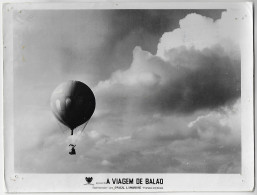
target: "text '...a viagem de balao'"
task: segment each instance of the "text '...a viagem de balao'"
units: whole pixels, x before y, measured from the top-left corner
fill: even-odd
[[[112,180],[111,180],[113,184],[135,184],[135,183],[138,184],[143,184],[143,180],[142,178],[138,178],[135,180],[136,182],[134,183],[134,179],[132,178],[112,178]],[[156,179],[152,178],[145,178],[144,183],[147,184],[163,184],[163,179],[159,178]],[[110,184],[110,180],[108,178],[107,180],[107,184]]]

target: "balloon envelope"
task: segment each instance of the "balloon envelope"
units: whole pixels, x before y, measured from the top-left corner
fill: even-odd
[[[72,130],[78,126],[88,121],[92,116],[95,109],[95,98],[93,93],[89,87],[85,84],[79,81],[69,81],[60,84],[53,92],[51,98],[51,108],[53,113],[58,120]]]

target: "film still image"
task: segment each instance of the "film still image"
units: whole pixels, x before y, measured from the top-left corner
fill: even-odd
[[[17,10],[13,12],[13,50],[14,108],[14,167],[16,172],[25,173],[241,173],[241,55],[239,42],[244,30],[239,25],[250,17],[246,15],[239,15],[231,10],[206,9],[192,10],[188,9],[154,10]]]

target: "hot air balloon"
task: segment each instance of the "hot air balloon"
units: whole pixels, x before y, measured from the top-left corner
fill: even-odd
[[[53,113],[57,120],[66,126],[71,130],[71,136],[75,128],[89,121],[95,109],[95,98],[93,93],[91,89],[85,84],[79,81],[68,81],[63,83],[56,87],[56,88],[53,92],[51,98],[51,108]]]

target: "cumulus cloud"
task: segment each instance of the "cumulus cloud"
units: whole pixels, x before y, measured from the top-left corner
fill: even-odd
[[[133,61],[130,67],[126,70],[118,70],[111,75],[110,79],[100,82],[94,90],[109,101],[121,102],[125,106],[134,106],[147,112],[168,114],[173,113],[189,113],[201,109],[214,109],[219,107],[232,105],[236,99],[240,97],[241,93],[241,63],[239,42],[242,41],[242,31],[239,30],[234,33],[235,29],[241,29],[243,24],[241,20],[236,20],[239,14],[229,11],[223,13],[221,19],[216,21],[198,14],[189,14],[179,22],[180,27],[171,32],[164,33],[158,46],[157,54],[155,55],[136,47],[133,52]],[[228,25],[232,19],[232,25]],[[130,104],[132,99],[133,105]]]
[[[133,173],[142,172],[147,173],[151,172],[158,173],[172,172],[181,173],[240,173],[241,167],[241,149],[240,136],[241,132],[240,123],[240,100],[234,106],[229,109],[224,109],[222,112],[218,111],[213,111],[187,118],[183,117],[176,117],[170,116],[162,117],[153,123],[142,126],[135,129],[128,129],[133,136],[121,138],[122,142],[118,144],[117,139],[110,139],[98,148],[108,153],[101,162],[106,168],[106,170],[118,173]],[[141,119],[145,121],[142,117]]]
[[[115,171],[137,170],[142,164],[134,167],[138,160],[143,164],[146,172],[151,170],[151,165],[147,166],[144,159],[151,161],[151,156],[157,155],[156,158],[165,158],[160,155],[164,150],[166,155],[171,154],[172,158],[168,161],[177,163],[164,166],[159,163],[156,167],[163,166],[162,170],[155,168],[156,172],[224,172],[240,172],[240,155],[241,151],[240,136],[240,108],[241,82],[240,41],[240,31],[237,31],[237,36],[227,36],[242,25],[242,21],[234,22],[230,30],[227,24],[236,14],[229,11],[223,14],[221,19],[216,21],[197,14],[190,14],[180,21],[180,27],[171,32],[164,33],[160,41],[156,55],[137,47],[133,50],[133,61],[128,69],[115,71],[108,80],[102,81],[95,87],[96,96],[98,96],[99,106],[104,112],[123,120],[134,119],[133,115],[137,116],[142,122],[135,122],[138,126],[131,126],[134,130],[128,130],[132,135],[129,142],[140,142],[140,148],[135,149],[136,145],[130,150],[122,151],[128,155],[115,154],[108,158],[108,162],[118,167],[127,161],[133,161],[132,165]],[[237,126],[231,125],[237,121]],[[121,123],[123,130],[125,124]],[[236,104],[237,109],[233,108]],[[192,120],[186,123],[188,119]]]
[[[166,61],[145,51],[138,47],[134,49],[134,60],[131,66],[128,70],[115,72],[110,79],[99,83],[96,89],[96,93],[100,93],[104,98],[111,99],[122,102],[126,104],[133,98],[133,105],[129,104],[129,106],[134,106],[147,112],[168,114],[173,113],[189,113],[201,109],[214,109],[218,107],[233,104],[236,99],[240,96],[241,89],[240,60],[232,58],[226,54],[221,46],[218,45],[211,48],[207,48],[202,51],[197,50],[193,48],[187,49],[183,46],[169,51],[169,59]],[[129,100],[126,102],[125,98]]]
[[[208,172],[227,173],[225,172],[237,173],[241,171],[241,128],[240,123],[241,117],[240,100],[230,109],[228,109],[224,112],[212,112],[206,115],[198,117],[195,121],[189,123],[189,130],[195,132],[198,136],[198,138],[202,156],[202,159],[208,161],[205,166],[205,171]]]
[[[246,21],[250,18],[243,12],[230,10],[222,13],[221,19],[214,21],[213,19],[196,14],[195,13],[189,14],[183,19],[179,21],[180,27],[171,32],[167,32],[163,34],[158,45],[157,55],[165,58],[170,56],[166,53],[171,49],[183,46],[187,48],[193,47],[199,50],[202,50],[206,48],[209,48],[217,44],[221,45],[228,54],[233,55],[233,57],[238,57],[240,50],[239,45],[245,41],[244,33],[245,25],[247,25]]]

